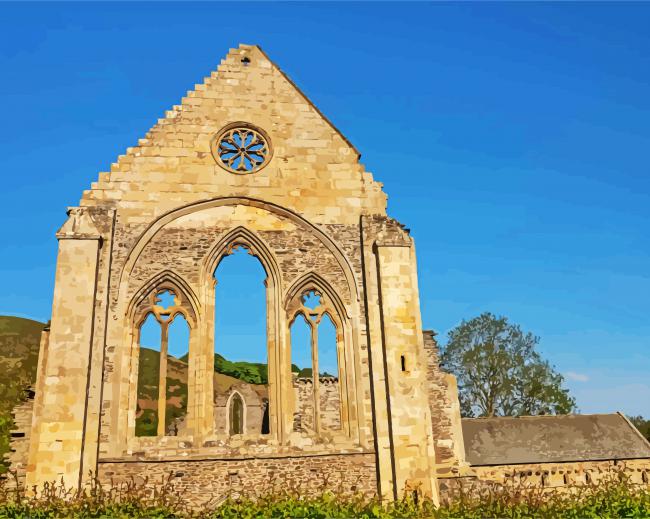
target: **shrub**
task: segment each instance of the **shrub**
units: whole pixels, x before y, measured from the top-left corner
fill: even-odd
[[[430,501],[410,498],[393,503],[384,503],[361,496],[344,498],[328,492],[315,497],[297,496],[288,491],[283,494],[258,498],[231,497],[220,503],[201,510],[192,509],[183,501],[181,492],[174,487],[172,475],[157,484],[146,481],[139,485],[133,482],[103,487],[93,480],[82,492],[70,492],[61,484],[46,485],[37,497],[30,497],[5,485],[0,487],[0,518],[28,518],[48,519],[73,517],[88,518],[202,518],[210,519],[295,518],[419,518],[555,518],[650,517],[650,493],[647,487],[633,486],[622,471],[605,478],[598,485],[592,484],[561,490],[502,486],[491,484],[462,489],[437,508]]]

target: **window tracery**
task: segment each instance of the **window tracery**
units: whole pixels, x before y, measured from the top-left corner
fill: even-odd
[[[186,418],[188,406],[188,375],[190,326],[186,317],[187,312],[177,290],[163,284],[158,289],[154,290],[139,303],[138,309],[143,316],[138,327],[138,362],[136,400],[135,436],[175,436],[183,433],[186,427]]]
[[[239,174],[250,174],[259,171],[271,160],[272,151],[270,140],[264,131],[248,123],[238,122],[227,126],[219,132],[212,142],[212,154],[219,165],[228,171]]]
[[[318,434],[324,431],[341,430],[341,396],[339,359],[342,346],[341,326],[335,308],[321,292],[315,289],[309,289],[302,292],[290,307],[289,312],[293,317],[290,322],[290,333],[294,394],[293,428],[295,432],[311,433]],[[295,362],[304,362],[305,355],[300,355],[300,344],[308,343],[309,359],[309,366],[301,366]],[[307,334],[299,332],[299,328],[307,329]]]

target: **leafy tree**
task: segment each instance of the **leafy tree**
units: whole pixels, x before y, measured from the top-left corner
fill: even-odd
[[[632,417],[628,417],[633,424],[641,433],[646,438],[650,441],[650,420],[646,420],[641,416],[634,416]]]
[[[266,364],[241,361],[229,361],[219,354],[215,354],[214,361],[214,368],[215,372],[225,374],[252,384],[268,384],[268,368]]]
[[[562,386],[564,378],[534,349],[540,340],[530,333],[524,333],[518,325],[510,324],[506,317],[497,317],[488,312],[463,323],[449,332],[447,345],[443,349],[441,360],[443,367],[457,377],[462,416],[508,416],[570,413],[576,410],[575,401]]]

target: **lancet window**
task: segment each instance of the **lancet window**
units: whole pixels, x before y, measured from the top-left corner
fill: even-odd
[[[307,290],[294,303],[290,309],[290,328],[292,379],[294,397],[293,424],[293,431],[309,434],[341,430],[341,411],[340,362],[343,349],[341,326],[335,309],[325,296],[316,290]]]
[[[255,436],[269,434],[269,375],[268,362],[266,273],[260,262],[246,245],[236,243],[227,249],[227,254],[221,259],[214,273],[215,284],[214,323],[214,433],[232,436],[245,434]]]
[[[138,370],[136,395],[135,436],[176,436],[186,434],[188,406],[188,375],[190,335],[191,331],[180,296],[173,288],[163,287],[153,291],[139,305],[139,312],[142,316],[138,330]]]

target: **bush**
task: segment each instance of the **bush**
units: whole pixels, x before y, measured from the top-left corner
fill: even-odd
[[[201,510],[191,510],[183,500],[181,493],[174,488],[172,475],[158,485],[137,485],[132,482],[105,488],[94,482],[81,492],[67,492],[61,484],[47,485],[37,498],[25,496],[22,492],[0,486],[0,518],[36,518],[40,519],[76,517],[85,518],[202,518],[210,519],[295,518],[428,518],[553,518],[650,517],[650,493],[647,488],[631,485],[626,475],[620,471],[596,485],[577,486],[562,490],[519,488],[484,484],[479,488],[462,490],[437,509],[428,499],[415,501],[411,498],[394,503],[385,503],[361,497],[343,498],[327,492],[317,497],[301,497],[290,493],[253,499],[232,497],[214,506]]]

